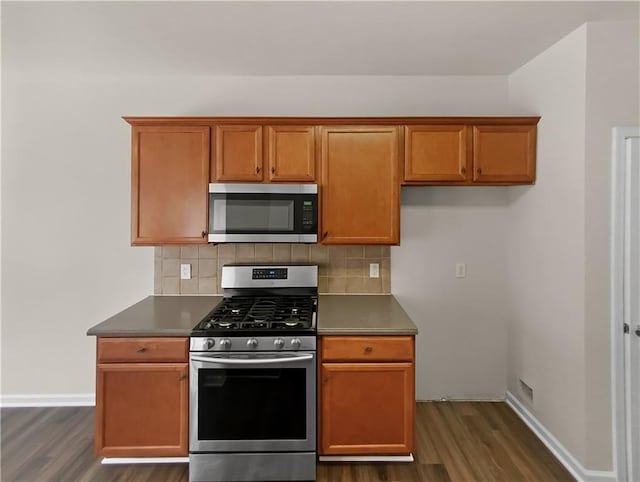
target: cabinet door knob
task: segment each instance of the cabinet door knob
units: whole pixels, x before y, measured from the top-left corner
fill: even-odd
[[[329,377],[325,375],[324,377],[323,375],[322,381],[323,379],[323,383],[325,383],[329,381]]]
[[[477,168],[477,174],[481,175],[482,174],[482,170],[481,168]]]
[[[271,167],[271,173],[273,173],[273,175],[276,171],[275,167]]]
[[[635,330],[635,332],[636,336],[640,337],[640,325],[638,325]]]
[[[188,377],[184,374],[182,374],[178,379],[178,381],[183,381]]]
[[[144,347],[142,347],[138,349],[137,352],[138,353],[144,353],[146,352],[146,348]]]
[[[368,346],[364,348],[364,352],[367,353],[371,353],[373,349],[372,347]]]
[[[328,231],[325,231],[323,234],[323,239],[325,239],[328,235]]]
[[[261,169],[259,166],[256,166],[256,174],[259,174]]]
[[[462,175],[466,174],[466,167],[462,166],[460,170],[461,174],[464,174]]]
[[[201,233],[201,237],[204,238],[207,236],[207,232],[206,231],[202,231]]]

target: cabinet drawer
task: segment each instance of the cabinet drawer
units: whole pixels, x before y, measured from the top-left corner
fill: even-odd
[[[98,338],[97,355],[98,363],[121,362],[131,362],[135,363],[154,362],[187,362],[188,358],[188,338]]]
[[[413,361],[414,356],[413,337],[407,336],[375,336],[365,337],[347,336],[343,337],[337,336],[335,337],[323,337],[322,342],[321,355],[322,361]]]

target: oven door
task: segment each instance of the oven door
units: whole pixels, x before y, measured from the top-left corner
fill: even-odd
[[[209,187],[209,242],[284,242],[291,243],[300,242],[313,243],[317,242],[317,185],[294,184],[286,185],[274,185],[211,183]]]
[[[232,353],[190,353],[190,453],[215,452],[274,452],[296,451],[305,452],[316,451],[316,357],[314,352],[288,352]]]

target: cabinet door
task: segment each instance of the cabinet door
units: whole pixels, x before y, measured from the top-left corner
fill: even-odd
[[[97,371],[95,432],[95,450],[97,455],[116,457],[164,456],[187,456],[188,449],[188,365],[160,363],[132,364],[98,364]]]
[[[412,363],[323,363],[321,370],[321,420],[320,453],[325,455],[370,454],[408,454],[414,451],[414,371]]]
[[[217,125],[215,129],[215,181],[262,181],[263,177],[262,167],[263,162],[262,126],[250,125]]]
[[[404,176],[404,181],[466,181],[468,167],[467,162],[470,152],[471,144],[467,126],[459,125],[435,126],[405,126],[405,158],[404,163],[405,167]]]
[[[269,178],[272,181],[288,181],[311,182],[315,180],[315,128],[311,126],[267,126]]]
[[[208,192],[210,139],[208,127],[198,126],[137,126],[132,129],[132,245],[185,244],[206,243]]]
[[[536,130],[536,125],[499,125],[475,126],[473,130],[473,164],[474,168],[473,181],[480,183],[517,183],[526,184],[535,182]]]
[[[397,244],[399,240],[399,227],[398,128],[394,126],[383,126],[379,127],[321,127],[321,167],[322,171],[321,188],[321,199],[322,211],[321,222],[322,244]]]

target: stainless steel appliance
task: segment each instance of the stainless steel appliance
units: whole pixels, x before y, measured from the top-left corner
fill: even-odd
[[[209,186],[209,228],[208,241],[216,243],[228,242],[311,243],[317,242],[318,219],[317,184],[258,184],[212,183]]]
[[[316,328],[317,306],[317,265],[242,266],[244,265],[223,266],[221,283],[224,290],[224,298],[192,331],[190,342],[190,407],[189,478],[190,482],[219,481],[258,481],[315,480],[316,452]]]

